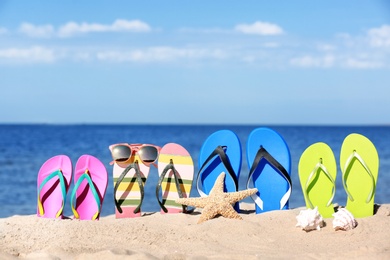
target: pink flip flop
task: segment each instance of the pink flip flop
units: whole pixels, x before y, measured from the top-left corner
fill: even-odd
[[[95,220],[99,219],[100,214],[103,201],[107,187],[108,179],[106,168],[100,160],[90,155],[82,155],[77,161],[75,169],[74,180],[75,185],[71,195],[71,204],[72,210],[76,219],[85,220]]]
[[[41,167],[38,173],[37,182],[38,199],[37,212],[37,217],[50,218],[62,218],[63,211],[65,203],[67,191],[68,191],[72,177],[72,164],[70,158],[65,155],[57,155],[47,160]]]

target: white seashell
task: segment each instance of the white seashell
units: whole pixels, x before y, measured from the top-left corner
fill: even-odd
[[[304,230],[307,231],[316,230],[320,230],[321,227],[323,227],[323,219],[321,215],[320,215],[317,207],[313,208],[315,209],[311,209],[301,210],[298,216],[296,216],[297,222],[296,227],[301,227],[303,231]]]
[[[337,232],[337,230],[341,230],[345,231],[350,230],[356,227],[358,223],[357,222],[352,213],[351,213],[345,208],[340,208],[340,209],[332,215],[334,216],[333,223],[333,227]]]

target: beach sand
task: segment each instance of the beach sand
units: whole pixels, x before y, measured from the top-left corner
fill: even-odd
[[[296,217],[303,208],[255,214],[253,204],[241,203],[243,220],[229,219],[219,217],[197,225],[200,214],[200,209],[191,214],[170,214],[150,213],[138,218],[126,219],[116,219],[114,215],[103,217],[98,221],[82,221],[70,219],[59,220],[38,218],[36,215],[16,216],[0,219],[0,259],[97,259],[348,259],[390,259],[390,204],[379,205],[374,216],[358,219],[358,227],[349,231],[333,231],[332,219],[325,219],[326,226],[319,230],[305,232],[296,226]]]

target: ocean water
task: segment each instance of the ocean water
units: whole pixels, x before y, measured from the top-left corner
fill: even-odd
[[[197,174],[199,152],[202,144],[211,133],[223,129],[229,129],[233,131],[239,136],[243,150],[242,166],[239,182],[239,190],[244,190],[249,170],[247,165],[245,151],[248,134],[254,129],[264,125],[0,125],[0,217],[6,217],[14,215],[30,215],[36,213],[37,195],[37,174],[42,164],[51,157],[60,154],[65,154],[69,156],[74,164],[81,155],[90,154],[100,159],[106,167],[109,179],[108,186],[102,209],[102,216],[114,214],[112,168],[109,164],[111,157],[108,145],[121,142],[136,143],[149,143],[161,146],[170,142],[181,144],[190,152],[195,164],[195,174]],[[345,137],[351,133],[360,133],[369,138],[377,148],[380,159],[379,175],[377,184],[375,202],[379,204],[390,203],[390,126],[268,126],[281,134],[287,142],[291,153],[292,163],[291,175],[293,184],[292,194],[290,198],[290,208],[304,206],[304,201],[298,175],[298,162],[301,155],[308,146],[316,142],[326,142],[333,150],[338,164],[341,145]],[[142,210],[148,212],[155,212],[160,210],[155,195],[155,189],[158,178],[157,168],[151,167],[151,171],[145,187],[145,197]],[[336,182],[336,193],[334,202],[345,206],[346,196],[341,181],[341,174],[339,164]],[[63,215],[71,216],[69,191]],[[199,197],[194,184],[191,197]],[[244,202],[253,202],[248,197]]]

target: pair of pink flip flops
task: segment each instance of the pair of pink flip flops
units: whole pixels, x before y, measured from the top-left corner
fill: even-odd
[[[100,160],[93,156],[89,155],[82,155],[78,160],[75,167],[74,178],[74,187],[71,196],[71,206],[75,218],[82,220],[92,220],[99,219],[103,201],[107,187],[108,179],[106,168]],[[66,196],[70,186],[72,178],[72,163],[69,157],[65,155],[57,155],[46,161],[39,170],[37,181],[38,200],[37,211],[37,216],[45,218],[63,218],[63,212],[65,204]]]

